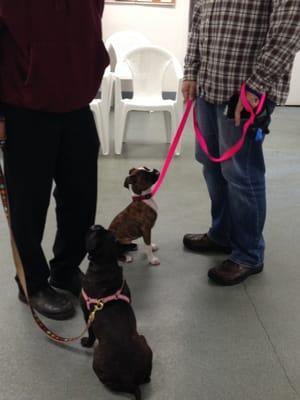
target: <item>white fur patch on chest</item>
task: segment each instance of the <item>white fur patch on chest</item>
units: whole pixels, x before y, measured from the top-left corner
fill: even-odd
[[[152,208],[157,214],[158,210],[158,206],[156,202],[151,198],[152,199],[149,199],[145,200],[147,199],[142,200],[145,204]]]

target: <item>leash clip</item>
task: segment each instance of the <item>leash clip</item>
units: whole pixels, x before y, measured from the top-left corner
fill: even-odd
[[[100,311],[104,308],[104,304],[102,300],[99,300],[95,306],[94,308],[94,312]]]
[[[104,303],[100,300],[99,300],[94,307],[94,308],[89,317],[89,323],[92,323],[94,321],[96,313],[99,311],[102,311],[104,307]]]

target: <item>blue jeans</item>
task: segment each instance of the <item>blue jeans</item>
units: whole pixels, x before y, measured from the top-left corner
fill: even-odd
[[[196,140],[196,158],[203,166],[203,171],[211,201],[212,225],[207,235],[215,242],[224,246],[231,246],[232,250],[230,260],[250,268],[255,268],[263,265],[265,244],[262,232],[264,227],[266,212],[265,167],[262,145],[262,141],[256,141],[254,133],[248,133],[243,148],[232,158],[220,164],[211,162],[206,156]],[[211,154],[217,157],[234,144],[242,134],[243,119],[239,127],[235,127],[234,120],[228,118],[224,115],[225,105],[215,105],[207,102],[199,96],[197,102],[197,113],[199,126],[207,142]],[[273,103],[270,108],[274,108]]]

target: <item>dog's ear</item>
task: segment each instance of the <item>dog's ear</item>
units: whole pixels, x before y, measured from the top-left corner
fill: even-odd
[[[134,173],[138,170],[135,168],[131,168],[129,171],[129,176],[125,179],[124,183],[124,187],[128,189],[129,189],[129,185],[131,184],[135,184],[136,182],[136,177]]]
[[[129,185],[132,184],[136,183],[136,177],[135,175],[131,175],[127,177],[124,182],[124,187],[128,189],[129,189]]]
[[[129,189],[129,184],[131,184],[130,179],[131,181],[131,177],[129,176],[127,177],[126,178],[124,182],[124,187],[128,189]]]

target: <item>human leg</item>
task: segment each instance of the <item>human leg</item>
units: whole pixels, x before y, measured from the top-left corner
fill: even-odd
[[[184,241],[185,245],[189,248],[201,251],[209,250],[230,252],[230,225],[227,198],[227,183],[222,174],[220,165],[209,160],[196,140],[196,160],[203,165],[203,172],[211,201],[211,209],[212,223],[208,233],[208,241],[206,236],[189,234],[185,236]],[[215,105],[209,103],[199,97],[197,99],[197,113],[199,126],[204,136],[210,151],[214,156],[219,156],[219,145],[218,132],[217,117]],[[218,245],[216,247],[214,243]]]
[[[5,152],[5,173],[9,198],[11,227],[22,262],[24,269],[28,291],[31,301],[31,305],[42,314],[52,319],[65,319],[71,317],[74,313],[73,304],[48,286],[49,268],[41,244],[43,236],[52,183],[52,179],[59,139],[59,133],[56,121],[53,115],[12,107],[4,106],[8,137]],[[19,296],[20,300],[27,302],[19,284],[20,289]]]
[[[77,295],[81,286],[81,277],[79,266],[86,254],[85,243],[85,238],[89,227],[94,224],[97,198],[97,162],[99,150],[99,141],[93,117],[88,107],[65,115],[64,120],[61,144],[55,171],[55,179],[56,187],[54,193],[56,201],[57,232],[53,249],[54,257],[50,262],[51,274],[50,283],[55,287],[70,290]]]

